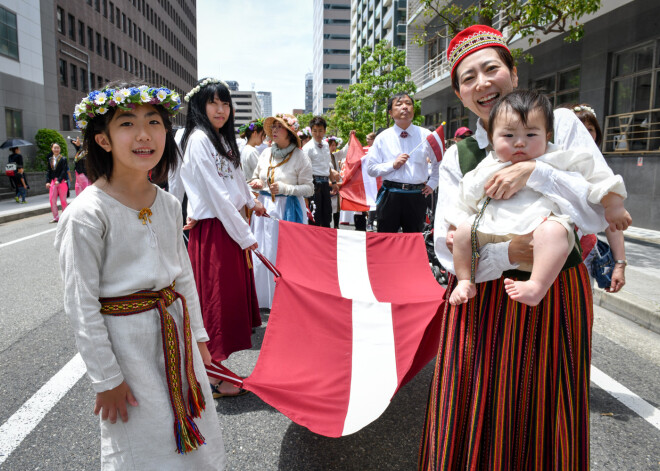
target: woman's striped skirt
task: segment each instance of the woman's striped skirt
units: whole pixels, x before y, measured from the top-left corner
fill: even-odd
[[[530,307],[511,300],[504,291],[503,278],[479,284],[476,297],[461,306],[447,306],[441,329],[440,346],[430,392],[419,460],[419,469],[428,470],[585,470],[589,469],[589,387],[593,314],[592,294],[586,268],[581,265],[562,271],[538,307]],[[453,289],[456,282],[453,276],[448,285]]]

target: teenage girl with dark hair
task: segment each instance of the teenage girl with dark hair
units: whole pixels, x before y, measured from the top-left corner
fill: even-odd
[[[242,212],[243,208],[253,209],[259,217],[264,213],[263,207],[253,197],[240,166],[240,158],[234,132],[234,112],[230,92],[225,82],[207,77],[185,96],[188,103],[187,121],[180,146],[184,153],[181,177],[197,223],[190,229],[188,249],[199,295],[204,324],[210,336],[208,345],[212,360],[206,364],[214,397],[242,395],[245,391],[221,380],[222,362],[234,352],[250,348],[252,328],[261,325],[250,252],[259,246]]]
[[[241,151],[241,165],[245,176],[248,181],[252,179],[253,173],[256,167],[260,153],[256,148],[263,143],[265,136],[265,132],[263,126],[263,119],[258,120],[254,120],[247,124],[239,128],[239,134],[241,138],[247,139],[247,142]]]

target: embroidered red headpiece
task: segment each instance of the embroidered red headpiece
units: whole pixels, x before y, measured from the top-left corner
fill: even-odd
[[[486,25],[474,25],[465,29],[456,35],[451,41],[447,50],[447,59],[451,66],[451,75],[453,79],[455,69],[459,62],[468,55],[480,49],[491,47],[501,47],[509,51],[501,32]]]

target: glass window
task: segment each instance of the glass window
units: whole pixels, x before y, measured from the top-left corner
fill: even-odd
[[[59,67],[60,85],[67,86],[68,84],[68,78],[67,63],[65,60],[61,59],[59,61]]]
[[[78,39],[79,43],[83,46],[85,45],[85,26],[83,22],[82,21],[78,21]]]
[[[83,68],[80,68],[80,79],[81,91],[86,92],[88,92],[88,89],[87,70]]]
[[[88,26],[87,29],[87,38],[88,48],[93,51],[94,47],[94,43],[93,39],[94,35],[92,28]]]
[[[104,17],[108,18],[108,5],[107,0],[103,0],[103,13]]]
[[[78,83],[77,78],[78,80],[77,70],[77,66],[73,64],[70,64],[70,76],[71,86],[74,90],[78,88]]]
[[[62,118],[62,130],[65,131],[70,131],[71,129],[71,124],[70,115],[64,114],[63,114],[61,118]]]
[[[76,24],[75,19],[73,15],[69,14],[68,17],[68,34],[69,38],[75,41],[75,26]]]
[[[537,89],[548,97],[554,107],[558,107],[563,104],[567,103],[571,103],[579,101],[579,95],[580,79],[581,75],[579,67],[558,72],[549,76],[538,79],[533,82],[532,88]]]
[[[111,43],[111,62],[114,64],[116,64],[116,47],[114,43]]]
[[[6,138],[23,138],[22,111],[8,108],[5,108],[6,134]]]
[[[109,43],[108,39],[104,37],[103,42],[103,44],[104,56],[106,60],[109,59]]]
[[[115,9],[113,2],[109,2],[109,12],[110,16],[109,21],[112,23],[114,23],[115,13],[114,9]]]
[[[604,136],[604,152],[629,152],[633,153],[657,151],[660,146],[660,92],[658,82],[660,75],[660,66],[656,65],[657,41],[652,41],[613,55],[612,66],[610,113],[605,119]]]
[[[56,17],[57,31],[62,34],[64,34],[65,27],[64,24],[65,20],[64,19],[64,12],[62,8],[58,7],[57,8],[56,13]]]
[[[19,58],[17,31],[17,19],[15,14],[8,10],[0,6],[0,54],[16,59]]]
[[[96,51],[98,55],[102,55],[102,48],[101,35],[100,33],[96,33]]]
[[[96,11],[100,12],[101,10],[100,4],[100,0],[95,0],[94,4]]]

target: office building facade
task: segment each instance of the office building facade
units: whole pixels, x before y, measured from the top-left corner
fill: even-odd
[[[362,48],[367,47],[371,49],[382,40],[386,40],[394,47],[404,49],[406,45],[406,20],[408,0],[351,0],[350,55],[350,63],[351,67],[350,76],[351,83],[356,83],[359,78],[360,68],[364,61],[360,52]]]
[[[263,117],[268,117],[273,116],[272,107],[272,93],[265,91],[258,91],[257,95],[261,108]]]
[[[173,0],[54,0],[54,14],[57,81],[59,102],[60,129],[66,131],[73,128],[73,108],[89,90],[103,87],[107,82],[117,80],[140,80],[155,86],[164,86],[177,91],[183,96],[193,87],[197,79],[196,13],[194,1]],[[177,124],[185,124],[185,109],[174,119]]]
[[[305,105],[304,114],[312,113],[313,109],[313,73],[307,73],[305,79]]]
[[[313,41],[314,47],[312,112],[316,115],[320,115],[334,108],[338,86],[348,87],[350,83],[350,64],[349,60],[351,0],[314,0],[313,19]]]
[[[0,0],[0,143],[10,138],[20,138],[33,142],[36,131],[41,128],[58,128],[59,103],[56,76],[55,46],[52,40],[54,33],[54,14],[51,3],[37,0]],[[27,166],[32,166],[37,151],[33,145],[21,148]],[[2,151],[0,158],[0,166],[3,170],[8,156],[8,151]],[[8,180],[3,176],[2,186],[10,187]]]
[[[236,129],[241,126],[263,116],[261,105],[256,92],[252,91],[239,91],[231,91],[234,108],[234,121]]]

